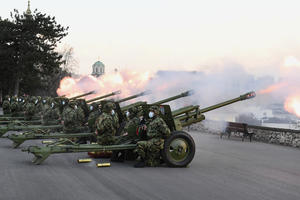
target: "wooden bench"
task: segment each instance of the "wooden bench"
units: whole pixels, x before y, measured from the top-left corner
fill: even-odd
[[[245,138],[249,137],[250,143],[252,140],[253,133],[251,131],[249,134],[248,129],[248,125],[245,123],[228,122],[225,131],[220,134],[221,139],[222,138],[224,134],[228,134],[228,138],[230,138],[231,134],[234,133],[242,133],[242,140],[243,142]]]

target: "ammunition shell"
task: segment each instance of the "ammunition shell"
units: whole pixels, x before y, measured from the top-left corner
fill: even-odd
[[[80,163],[87,163],[92,161],[92,159],[88,159],[90,158],[86,159],[78,159],[77,162]]]
[[[109,163],[99,163],[98,162],[97,167],[110,167],[112,165]]]

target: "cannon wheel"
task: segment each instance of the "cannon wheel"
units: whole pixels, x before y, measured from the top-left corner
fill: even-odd
[[[165,163],[170,167],[185,167],[193,160],[195,153],[195,144],[193,138],[187,133],[183,131],[176,131],[172,133],[172,134],[169,138],[165,140],[164,147],[162,151],[162,156]]]

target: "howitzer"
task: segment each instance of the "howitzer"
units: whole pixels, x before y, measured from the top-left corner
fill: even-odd
[[[33,163],[38,165],[40,164],[47,158],[52,154],[61,153],[67,153],[88,152],[99,152],[106,151],[125,150],[136,149],[136,144],[113,145],[106,146],[95,144],[81,144],[81,145],[68,141],[72,144],[66,145],[61,144],[59,145],[55,144],[49,145],[44,147],[32,146],[22,149],[22,151],[27,152],[33,153],[35,157],[33,161]]]
[[[20,120],[24,120],[25,122],[25,117],[21,116],[19,117],[0,117],[0,121],[7,121]],[[39,116],[35,116],[31,119],[34,120],[38,120],[42,118]]]
[[[86,96],[90,95],[95,93],[95,91],[91,91],[80,95],[74,96],[76,97],[69,98],[70,101],[73,100]]]
[[[191,125],[191,124],[199,122],[205,119],[205,117],[203,113],[211,111],[228,105],[241,101],[253,98],[256,96],[255,92],[249,92],[236,98],[219,103],[202,109],[200,109],[199,105],[193,105],[184,107],[179,109],[172,112],[172,115],[174,118],[178,127],[178,128]]]
[[[178,95],[177,95],[170,97],[167,98],[153,103],[150,104],[152,105],[158,105],[163,104],[168,102],[173,101],[177,99],[189,96],[193,94],[193,91],[191,90],[184,92]],[[145,105],[148,103],[144,101],[138,101],[140,102],[136,102],[132,104],[122,107],[121,109],[123,112],[129,109],[129,108],[136,107],[140,106]]]
[[[1,126],[0,129],[0,137],[1,137],[7,133],[9,131],[21,131],[32,130],[30,131],[39,130],[60,130],[64,127],[61,125],[55,125],[41,126],[37,125],[19,126],[14,124],[10,124],[6,126]]]
[[[12,114],[13,113],[8,114],[0,115],[0,119],[5,118],[10,118],[14,117],[16,118],[20,117],[23,118],[24,116],[24,112],[19,112]]]
[[[120,103],[134,99],[139,97],[147,95],[151,93],[150,91],[146,91],[139,93],[135,95],[130,96],[116,101],[118,103]]]
[[[19,134],[11,134],[5,137],[10,140],[13,141],[13,148],[17,148],[18,147],[23,143],[28,140],[48,139],[53,139],[68,138],[72,138],[90,137],[94,135],[94,133],[76,133],[70,134],[72,133],[67,134],[59,133],[50,133],[46,131],[41,130],[37,131],[31,132],[26,132]]]
[[[180,98],[189,96],[193,94],[193,90],[189,90],[189,91],[184,92],[178,95],[164,99],[156,102],[152,103],[152,105],[159,105],[175,100]]]
[[[39,132],[34,131],[32,132],[28,132],[25,134],[17,134],[19,135],[13,134],[9,135],[7,138],[12,140],[14,141],[13,145],[15,148],[21,145],[24,141],[28,140],[45,139],[55,139],[59,137],[62,138],[73,138],[69,136],[71,135],[69,134],[49,134],[46,132],[48,134],[42,134]],[[186,92],[179,95],[173,96],[175,97],[165,99],[158,102],[164,102],[174,100],[185,96],[189,93],[187,92]],[[122,102],[148,94],[148,92],[143,92],[136,95],[131,96],[120,100]],[[80,134],[76,134],[76,137],[79,138],[84,137],[91,136],[91,133],[82,133]],[[145,105],[146,103],[147,102],[143,102],[139,105]],[[119,102],[120,101],[116,102],[114,102],[118,104]],[[134,105],[137,106],[137,104]]]
[[[42,124],[42,120],[33,120],[29,121],[21,120],[16,120],[14,121],[0,121],[0,125],[14,124],[29,125],[40,125]],[[53,120],[53,121],[48,124],[59,124],[59,120]]]
[[[171,131],[171,136],[165,139],[163,148],[161,151],[161,156],[166,164],[171,167],[185,167],[192,161],[195,154],[195,144],[193,138],[186,132],[182,131],[182,127],[201,121],[205,118],[198,106],[188,106],[172,112],[169,105],[159,105],[161,110],[163,111],[160,115],[164,120]],[[25,151],[34,154],[36,158],[32,161],[36,164],[41,164],[50,155],[56,153],[92,152],[98,152],[107,150],[114,151],[124,150],[131,151],[136,147],[136,142],[140,140],[135,138],[130,141],[121,142],[116,145],[102,146],[103,145],[93,144],[83,145],[72,143],[74,144],[67,143],[56,145],[58,144],[52,144],[45,147],[33,146],[23,149]],[[224,106],[231,104],[235,102],[255,97],[255,93],[251,92],[234,99],[202,109],[202,112],[206,112]],[[133,133],[128,133],[128,135],[140,135],[142,129],[137,127],[132,129]],[[148,112],[150,107],[154,104],[145,104],[147,105],[142,105],[143,111]],[[144,117],[148,115],[144,115]]]
[[[86,103],[89,103],[102,99],[112,96],[120,94],[122,92],[119,90],[114,92],[113,92],[102,96],[91,99],[86,101]]]

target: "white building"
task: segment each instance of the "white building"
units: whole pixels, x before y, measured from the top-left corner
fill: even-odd
[[[93,76],[98,77],[105,74],[105,65],[100,61],[98,61],[94,63],[92,67],[92,71],[93,69],[92,74]]]

